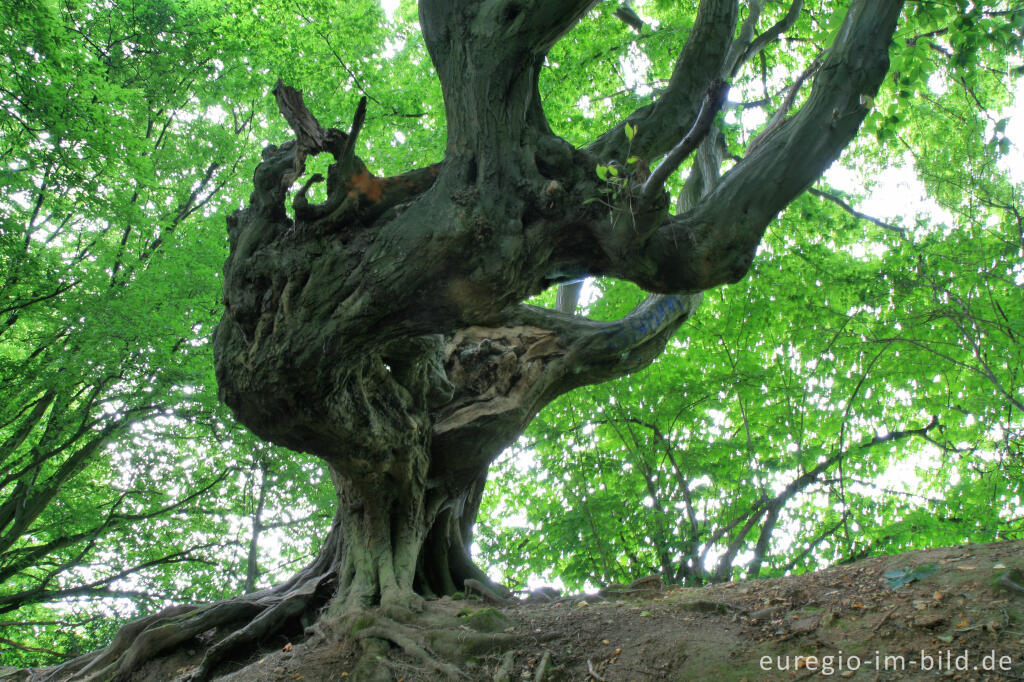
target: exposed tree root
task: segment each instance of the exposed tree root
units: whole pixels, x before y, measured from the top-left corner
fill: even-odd
[[[177,606],[124,626],[108,648],[76,659],[50,671],[45,682],[128,680],[150,661],[214,630],[235,628],[208,647],[198,667],[190,674],[189,682],[207,681],[217,676],[217,668],[234,652],[250,649],[287,628],[295,629],[300,617],[318,610],[325,604],[324,586],[335,586],[331,573],[299,579],[263,592],[205,606]],[[325,616],[306,633],[329,641],[349,638],[362,649],[354,674],[359,670],[364,675],[354,679],[391,680],[400,669],[406,679],[463,680],[471,678],[464,665],[504,654],[493,679],[510,680],[514,636],[503,631],[510,622],[494,608],[463,609],[451,603],[428,602],[421,611],[379,607],[349,610],[339,617]]]
[[[99,682],[127,680],[146,663],[212,631],[231,629],[230,633],[210,647],[191,679],[196,681],[209,679],[215,667],[239,647],[264,640],[279,632],[301,627],[300,617],[318,610],[331,596],[335,580],[334,565],[341,547],[341,536],[336,520],[321,551],[312,564],[284,583],[265,590],[206,605],[179,605],[130,623],[121,628],[110,645],[104,649],[81,656],[50,670],[42,682]]]
[[[409,633],[404,632],[395,624],[391,627],[375,626],[362,630],[356,635],[357,639],[375,638],[389,641],[401,648],[404,653],[412,657],[425,666],[449,678],[456,679],[465,678],[464,674],[456,667],[438,660],[417,643]]]
[[[463,583],[491,603],[504,606],[508,591],[490,581],[468,558],[458,517],[449,511],[442,517],[437,536],[439,551],[414,556],[420,542],[368,542],[374,529],[380,537],[404,539],[402,533],[391,534],[391,515],[369,515],[367,504],[341,495],[332,528],[314,561],[287,582],[266,590],[207,605],[177,605],[123,626],[108,648],[82,656],[45,672],[44,682],[124,682],[135,677],[146,664],[181,649],[199,649],[202,657],[187,679],[191,682],[203,682],[215,678],[233,654],[249,653],[281,633],[293,641],[298,633],[337,642],[346,639],[363,649],[352,679],[389,681],[395,677],[430,680],[467,678],[460,666],[479,662],[511,647],[512,636],[503,632],[511,623],[494,608],[466,609],[450,602],[427,602],[412,590],[415,581],[429,595],[454,592]],[[372,523],[383,518],[379,528]]]
[[[588,677],[589,677],[597,682],[606,682],[604,677],[600,676],[596,671],[590,659],[587,659]]]
[[[75,659],[55,669],[45,678],[46,682],[61,682],[72,680],[91,682],[127,680],[148,661],[212,630],[243,622],[248,622],[208,649],[201,664],[191,678],[195,682],[209,679],[214,667],[239,646],[255,642],[294,624],[294,617],[309,609],[321,580],[313,579],[284,594],[260,593],[204,606],[178,606],[124,626],[106,649]]]
[[[480,596],[489,603],[500,606],[509,606],[514,603],[512,600],[501,597],[490,585],[481,581],[473,579],[466,579],[464,582],[466,594],[476,594]]]
[[[91,676],[100,671],[109,670],[145,631],[151,627],[159,627],[166,622],[195,610],[197,605],[179,605],[164,609],[158,613],[132,622],[120,628],[111,644],[106,648],[89,653],[71,660],[55,668],[44,678],[44,682],[72,679],[77,676],[81,679],[87,679],[87,675]]]
[[[362,652],[353,672],[354,679],[362,679],[357,672],[372,679],[373,672],[383,666],[408,672],[410,666],[419,672],[419,676],[406,674],[398,675],[407,679],[442,680],[463,680],[471,677],[464,667],[468,662],[491,658],[506,650],[500,669],[511,670],[511,651],[507,651],[513,644],[514,636],[501,631],[509,624],[509,620],[494,609],[486,608],[473,610],[461,609],[450,603],[445,607],[435,603],[428,603],[422,612],[387,615],[384,609],[375,608],[352,611],[337,619],[325,618],[314,627],[318,637],[328,640],[350,637],[361,645]]]
[[[241,620],[252,618],[263,609],[252,601],[238,599],[195,608],[181,614],[181,606],[166,610],[155,616],[132,623],[122,628],[112,644],[105,649],[73,660],[53,670],[45,682],[63,682],[67,680],[80,680],[85,682],[116,681],[125,680],[144,663],[161,653],[170,650],[207,631]]]
[[[547,673],[548,667],[550,665],[551,657],[550,651],[545,651],[535,671],[534,682],[543,682]]]
[[[330,578],[330,574],[325,574],[307,580],[280,597],[278,601],[264,610],[244,627],[235,631],[208,649],[199,667],[191,677],[192,682],[203,682],[211,677],[214,667],[218,664],[231,652],[244,645],[256,643],[281,629],[308,609],[320,586]]]
[[[514,663],[514,651],[508,650],[504,655],[500,664],[493,677],[493,682],[510,682]]]

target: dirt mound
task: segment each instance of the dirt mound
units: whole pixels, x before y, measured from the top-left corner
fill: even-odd
[[[443,599],[428,603],[427,611],[447,628],[446,645],[430,652],[433,658],[460,669],[464,680],[621,681],[674,680],[783,680],[825,678],[864,680],[1024,680],[1024,540],[986,545],[965,545],[870,559],[806,575],[693,588],[662,587],[657,579],[645,578],[631,586],[607,588],[602,594],[551,599],[538,594],[530,602],[502,607],[474,599]],[[273,648],[246,660],[222,664],[219,679],[240,682],[275,680],[335,681],[340,680],[439,680],[439,670],[392,643],[380,642],[381,667],[370,674],[359,662],[358,631],[349,636],[308,638],[267,643]],[[152,662],[132,679],[159,682],[187,678],[203,648],[198,646]],[[501,646],[480,646],[489,632]],[[460,651],[449,645],[461,640],[467,644]],[[438,633],[422,632],[427,640]]]

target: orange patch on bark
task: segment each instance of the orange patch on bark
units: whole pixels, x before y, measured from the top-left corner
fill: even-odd
[[[382,184],[380,180],[371,175],[368,171],[364,169],[359,173],[349,178],[348,184],[352,191],[358,192],[373,202],[379,202],[383,194]]]

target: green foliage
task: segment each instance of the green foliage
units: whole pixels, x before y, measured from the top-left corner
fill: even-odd
[[[226,254],[222,214],[244,198],[261,136],[280,133],[267,130],[267,66],[250,60],[246,35],[222,30],[231,18],[199,2],[136,2],[97,9],[94,3],[16,3],[3,9],[0,89],[6,115],[0,123],[0,393],[0,631],[5,666],[48,661],[96,647],[115,627],[98,615],[127,617],[157,609],[169,600],[211,599],[237,592],[245,584],[247,536],[256,507],[253,486],[277,484],[273,501],[263,512],[262,525],[291,524],[296,536],[264,570],[271,579],[289,570],[319,531],[322,473],[308,458],[265,448],[235,427],[216,399],[209,340],[220,311],[218,275]],[[256,459],[274,462],[265,477],[254,472]]]
[[[1024,307],[1020,212],[1023,187],[1006,175],[1001,157],[1013,149],[1005,108],[1016,86],[1007,66],[1020,61],[1022,13],[999,4],[974,4],[965,16],[954,3],[910,3],[893,50],[893,71],[877,98],[863,100],[871,110],[863,134],[843,158],[847,171],[832,174],[823,195],[806,195],[792,205],[768,234],[749,277],[739,284],[705,294],[704,304],[651,369],[619,381],[577,391],[547,406],[515,449],[493,467],[476,540],[507,581],[518,584],[539,576],[576,589],[658,573],[670,581],[698,584],[740,576],[777,575],[875,554],[923,547],[1020,537],[1024,524],[1024,371]],[[737,76],[731,96],[779,103],[771,83],[805,68],[829,39],[820,35],[829,9],[809,3],[785,50],[775,44]],[[931,203],[913,213],[891,204],[876,224],[849,210],[878,185],[874,178],[899,165],[918,178]],[[599,320],[622,317],[642,296],[632,285],[598,279],[588,315]],[[729,152],[740,155],[759,121],[740,110],[724,117]],[[609,122],[636,105],[607,99]],[[650,73],[667,68],[655,52]],[[955,57],[974,47],[976,59]]]
[[[357,151],[375,172],[392,174],[439,160],[445,147],[443,104],[409,1],[389,21],[376,1],[197,0],[13,1],[0,10],[0,458],[0,665],[44,664],[94,648],[110,638],[121,620],[157,610],[170,601],[211,600],[280,578],[300,565],[321,536],[335,497],[318,464],[306,457],[260,443],[235,426],[217,400],[209,341],[220,312],[218,275],[226,254],[224,215],[243,203],[261,146],[289,138],[267,92],[278,77],[303,90],[322,123],[345,129],[361,95],[371,103]],[[895,219],[902,233],[859,218],[834,202],[806,194],[780,217],[745,282],[708,293],[700,310],[650,369],[618,382],[579,390],[552,404],[494,470],[476,536],[486,560],[516,583],[538,575],[576,587],[657,574],[687,584],[808,569],[873,553],[1020,536],[1024,523],[1024,384],[1021,185],[1006,174],[1005,159],[1020,144],[1008,113],[1024,40],[1024,13],[1005,2],[909,2],[892,50],[892,73],[878,96],[861,101],[871,112],[840,173],[818,188],[853,206],[872,192],[875,178],[894,165],[911,168],[935,206]],[[640,35],[613,16],[618,3],[602,3],[550,51],[539,84],[554,131],[579,146],[657,96],[694,21],[696,3],[653,0],[635,4],[648,23]],[[846,2],[809,1],[786,39],[769,44],[732,82],[733,107],[719,120],[731,154],[739,155],[783,100],[782,81],[809,68],[833,38]],[[627,314],[641,294],[633,284],[598,280],[588,316],[611,320]],[[628,169],[602,164],[593,171],[615,192]],[[781,19],[789,3],[765,3],[760,30]],[[255,573],[248,568],[254,528],[261,529]]]

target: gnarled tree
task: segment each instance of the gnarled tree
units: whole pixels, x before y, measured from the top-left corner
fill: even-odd
[[[723,154],[714,119],[726,99],[728,83],[744,63],[791,26],[803,7],[795,0],[779,23],[759,35],[756,28],[765,0],[749,0],[741,26],[738,0],[703,0],[667,85],[656,99],[580,148],[555,135],[545,116],[538,83],[548,50],[593,7],[594,0],[420,1],[420,25],[443,91],[448,135],[443,160],[395,177],[375,177],[354,153],[366,106],[361,104],[348,131],[324,128],[297,91],[279,82],[274,93],[297,138],[264,150],[249,205],[228,218],[231,255],[225,266],[225,311],[214,341],[220,396],[240,421],[266,440],[317,455],[328,465],[339,493],[336,519],[316,561],[287,584],[207,607],[181,607],[126,628],[107,651],[71,662],[62,669],[83,678],[129,673],[153,654],[226,623],[246,623],[210,650],[196,677],[208,677],[225,651],[278,629],[329,600],[328,614],[340,616],[378,605],[390,616],[417,610],[423,596],[451,594],[470,580],[498,599],[502,591],[471,563],[467,547],[489,465],[548,401],[577,386],[623,375],[647,365],[698,306],[702,291],[743,278],[770,221],[832,163],[855,135],[888,68],[888,51],[902,6],[901,0],[853,0],[830,48],[814,66],[809,95],[796,97],[804,78],[794,84],[779,111],[726,174],[719,176]],[[632,281],[652,294],[622,320],[605,323],[521,303],[549,286],[586,276],[611,276]],[[361,630],[366,639],[387,639],[415,653],[418,645],[392,623]],[[687,184],[672,211],[664,184],[696,150]],[[334,157],[326,178],[305,175],[306,159],[323,153]],[[309,200],[311,185],[326,181],[326,201]]]

